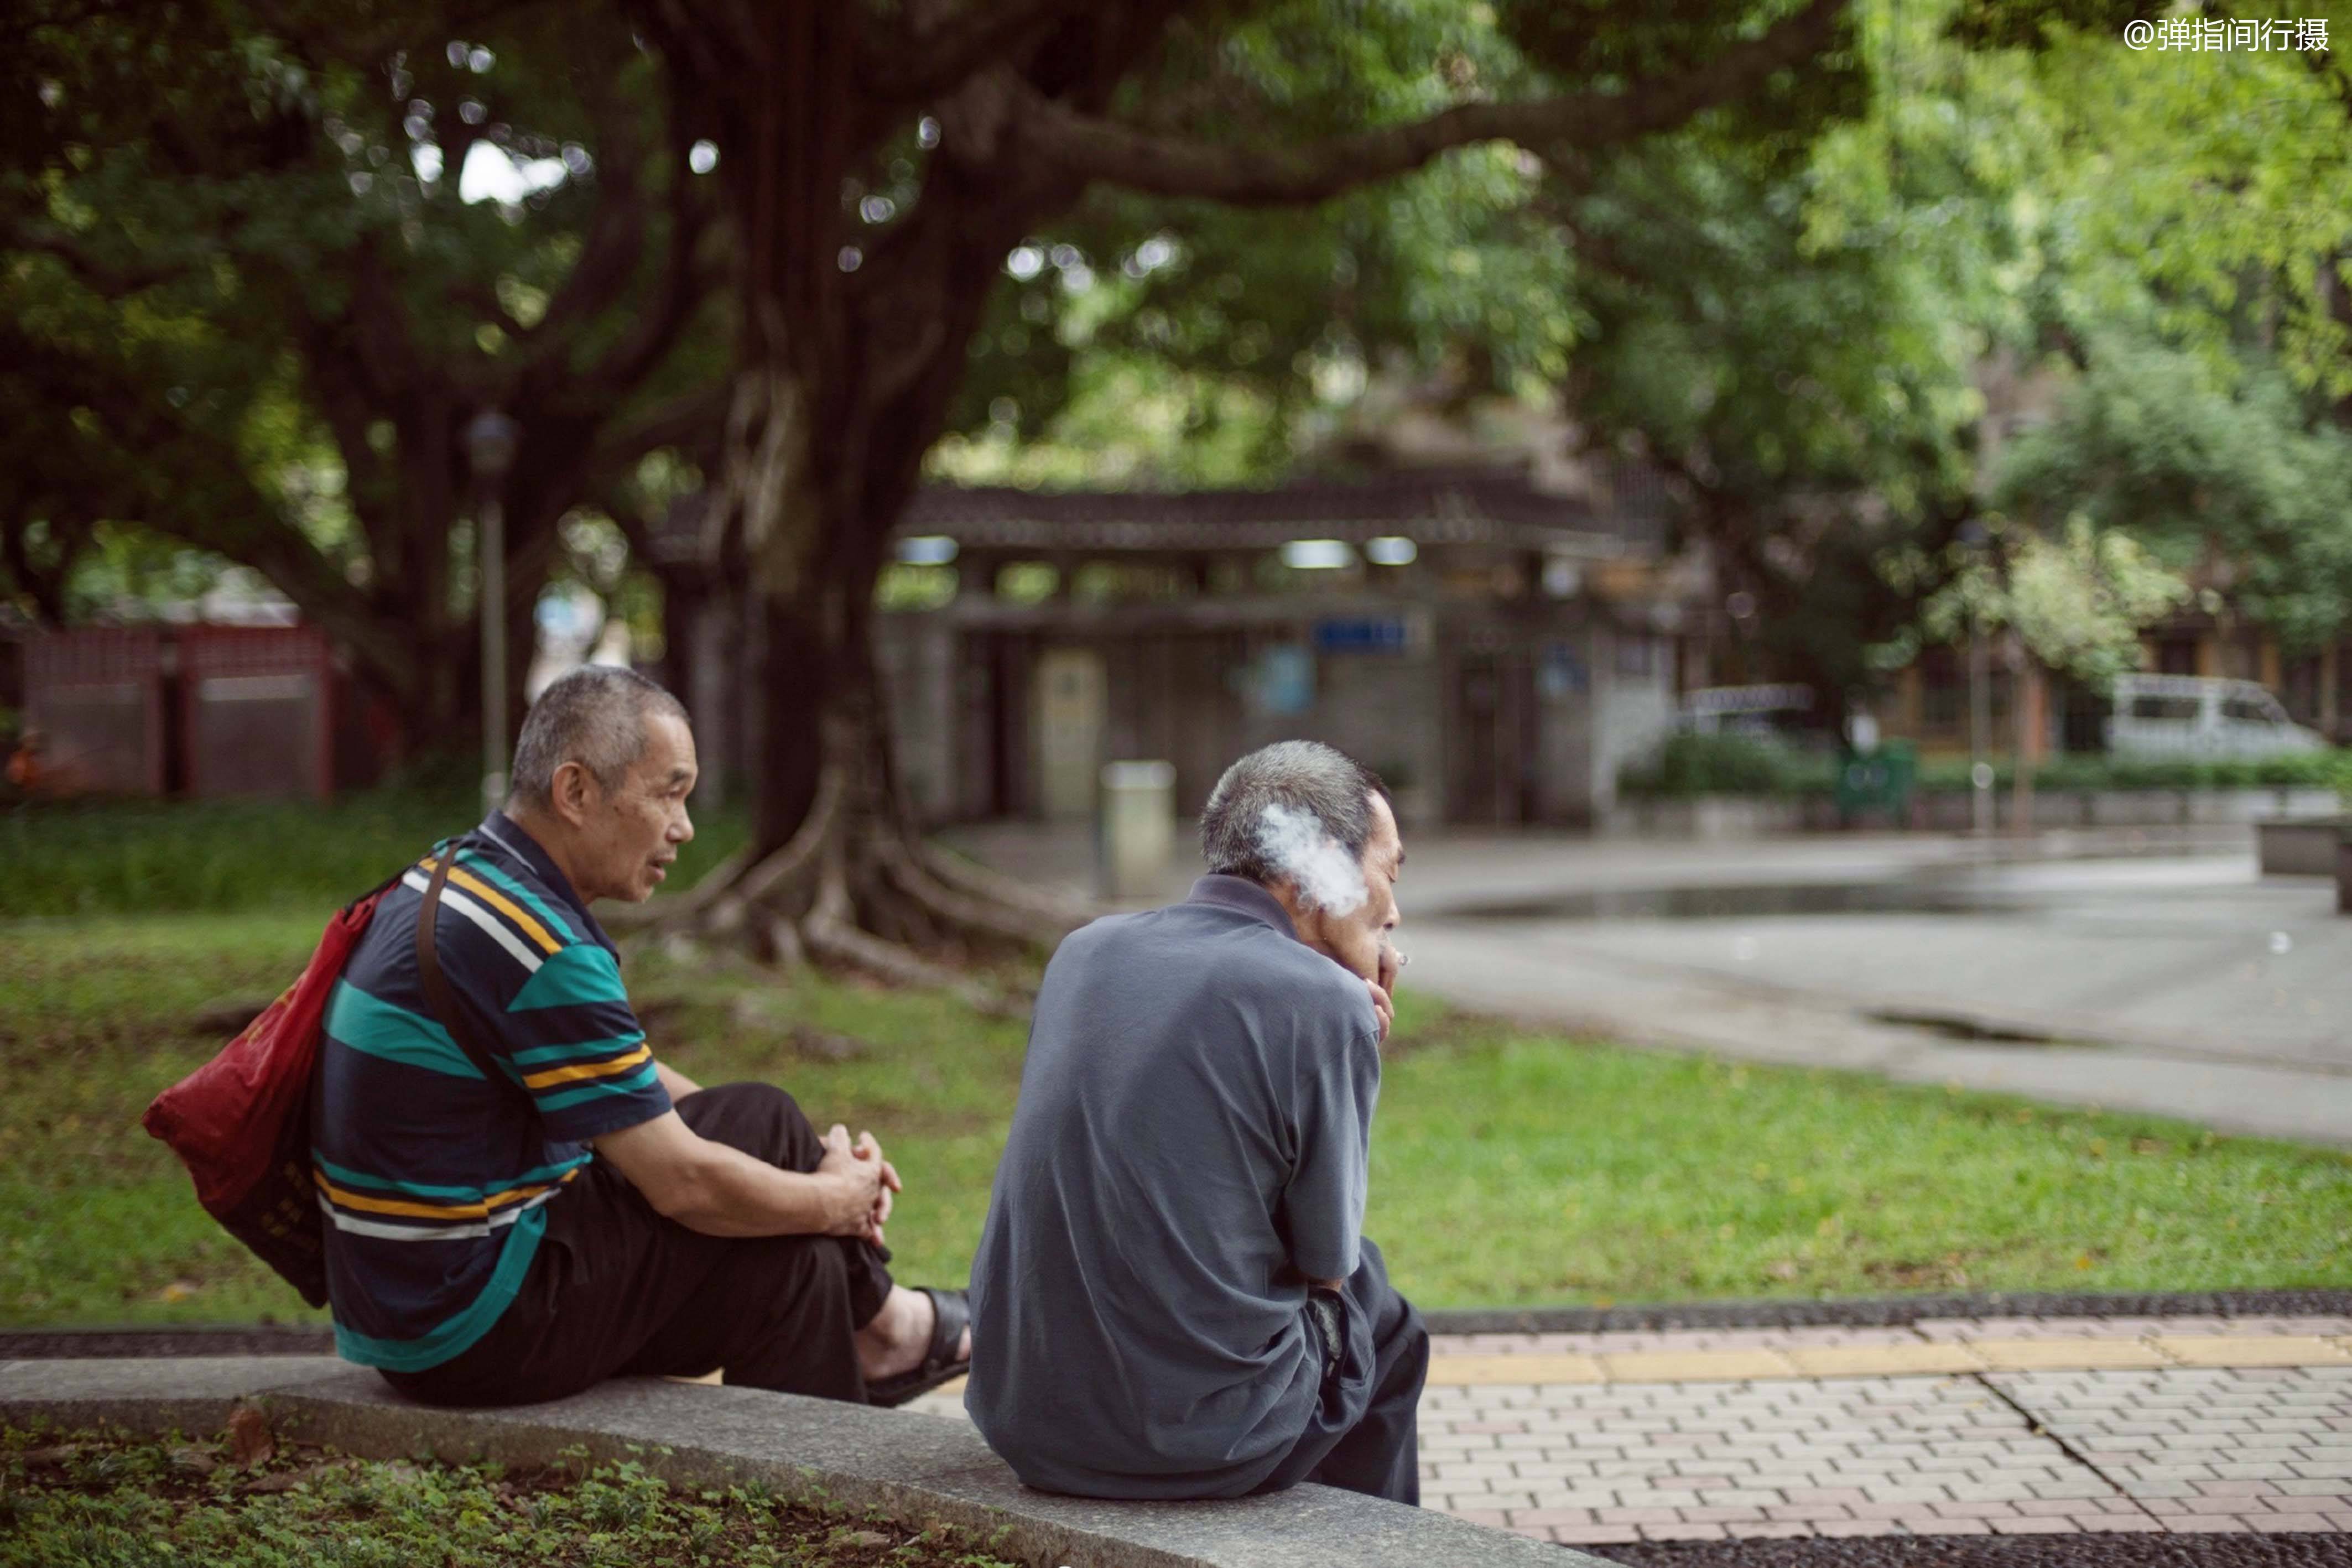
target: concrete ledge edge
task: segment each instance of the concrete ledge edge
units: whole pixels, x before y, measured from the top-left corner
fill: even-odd
[[[1762,1299],[1613,1305],[1423,1309],[1429,1331],[1438,1334],[1644,1332],[1813,1327],[1903,1327],[1925,1320],[2003,1318],[2102,1318],[2352,1316],[2352,1289],[2315,1288],[2183,1292],[1985,1292],[1863,1298]],[[100,1325],[34,1329],[0,1327],[0,1361],[148,1356],[277,1356],[332,1354],[332,1332],[323,1324],[201,1324],[142,1327]]]
[[[683,1385],[656,1379],[619,1379],[556,1404],[497,1410],[444,1410],[403,1400],[373,1374],[322,1357],[210,1357],[170,1360],[23,1360],[0,1362],[0,1420],[116,1426],[141,1432],[217,1430],[239,1401],[257,1402],[288,1435],[368,1458],[494,1458],[515,1464],[548,1464],[575,1446],[600,1460],[635,1458],[666,1478],[688,1483],[758,1478],[784,1494],[881,1511],[900,1521],[950,1523],[971,1532],[995,1552],[1038,1568],[1304,1568],[1322,1564],[1400,1568],[1610,1568],[1605,1560],[1449,1517],[1309,1484],[1276,1495],[1220,1502],[1118,1503],[1028,1491],[964,1422],[740,1388]]]
[[[2006,1318],[2105,1318],[2352,1316],[2352,1289],[2288,1289],[2180,1292],[1983,1292],[1872,1298],[1767,1299],[1579,1307],[1571,1306],[1479,1309],[1424,1309],[1423,1316],[1432,1333],[1577,1333],[1816,1327],[1904,1327],[1927,1320]]]

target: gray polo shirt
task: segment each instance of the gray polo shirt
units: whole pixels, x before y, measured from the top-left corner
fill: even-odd
[[[1037,1002],[1018,1103],[973,1271],[974,1355],[965,1404],[985,1438],[1029,1485],[1059,1491],[1126,1498],[1240,1495],[1266,1477],[1307,1427],[1321,1385],[1322,1343],[1306,1309],[1307,1278],[1343,1279],[1357,1269],[1371,1121],[1380,1082],[1377,1019],[1362,980],[1298,941],[1285,910],[1264,888],[1241,878],[1205,876],[1182,904],[1097,921],[1065,940],[1047,968]]]

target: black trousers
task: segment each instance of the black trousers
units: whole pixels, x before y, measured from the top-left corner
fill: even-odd
[[[1429,1336],[1419,1312],[1391,1284],[1378,1248],[1367,1238],[1360,1242],[1360,1265],[1338,1294],[1341,1315],[1339,1364],[1325,1378],[1318,1411],[1289,1454],[1254,1491],[1268,1493],[1307,1480],[1418,1507],[1417,1408],[1430,1362]],[[1368,1385],[1368,1397],[1360,1407],[1356,1396]]]
[[[619,1374],[701,1375],[721,1367],[731,1383],[860,1403],[866,1397],[853,1336],[879,1312],[891,1288],[887,1252],[856,1239],[803,1236],[741,1239],[706,1236],[660,1216],[618,1172],[597,1161],[548,1205],[547,1230],[516,1299],[482,1339],[450,1361],[422,1372],[382,1374],[404,1395],[437,1405],[495,1406],[560,1399]],[[788,1170],[813,1172],[824,1153],[818,1134],[788,1093],[769,1084],[738,1083],[706,1090],[677,1102],[677,1113],[697,1134]]]

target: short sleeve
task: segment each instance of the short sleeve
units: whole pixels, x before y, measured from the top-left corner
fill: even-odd
[[[1317,1040],[1297,1063],[1294,1121],[1299,1155],[1282,1199],[1282,1220],[1290,1242],[1293,1266],[1309,1279],[1342,1280],[1355,1272],[1368,1186],[1370,1133],[1381,1082],[1377,1034],[1359,1031],[1351,1019]]]
[[[593,940],[568,945],[544,958],[511,995],[501,998],[486,988],[467,988],[466,1000],[488,1019],[509,1076],[529,1093],[551,1140],[583,1142],[652,1120],[672,1108],[656,1069],[651,1048],[629,1002],[613,952]]]

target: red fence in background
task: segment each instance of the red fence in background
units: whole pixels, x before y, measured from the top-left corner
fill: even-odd
[[[24,643],[26,724],[41,732],[40,769],[45,788],[59,793],[162,794],[177,789],[192,795],[329,795],[333,779],[333,674],[328,643],[314,628],[196,626],[150,628],[85,628],[35,635]]]
[[[168,751],[165,729],[163,635],[150,628],[93,628],[31,638],[25,650],[26,725],[42,732],[41,769],[50,787],[69,792],[162,793],[165,789]]]
[[[332,789],[331,664],[326,638],[311,628],[195,626],[177,632],[184,788],[194,796],[299,794],[325,800]]]

